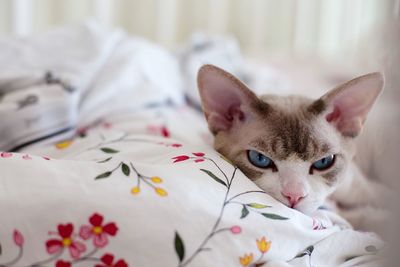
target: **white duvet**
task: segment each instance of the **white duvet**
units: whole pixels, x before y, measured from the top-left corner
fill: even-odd
[[[326,210],[319,210],[311,218],[281,204],[263,192],[231,164],[211,148],[211,139],[202,116],[190,108],[181,105],[181,88],[168,89],[168,79],[179,84],[180,76],[167,65],[157,64],[158,55],[165,55],[151,45],[148,50],[145,43],[122,39],[125,49],[115,46],[87,84],[79,88],[79,105],[75,106],[77,115],[74,124],[79,126],[78,134],[54,145],[39,145],[24,149],[20,153],[0,152],[0,266],[113,266],[117,267],[132,266],[178,266],[379,266],[379,252],[384,244],[375,234],[358,232],[346,227],[338,217]],[[133,47],[141,47],[142,51],[154,51],[154,62],[137,60],[145,56],[140,53],[132,58]],[[161,72],[168,73],[162,83],[158,75],[151,74]],[[148,76],[132,74],[132,66]],[[158,107],[152,107],[155,93],[158,97]],[[176,102],[172,107],[160,103]]]

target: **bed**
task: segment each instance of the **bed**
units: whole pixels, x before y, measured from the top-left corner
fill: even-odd
[[[261,190],[225,158],[212,149],[212,137],[199,110],[186,104],[185,91],[193,90],[181,72],[182,60],[146,40],[126,36],[122,31],[104,29],[92,23],[81,26],[62,28],[27,40],[5,39],[0,42],[2,49],[0,60],[9,66],[1,72],[0,81],[1,147],[0,162],[0,266],[142,266],[343,266],[379,266],[382,241],[376,234],[355,231],[343,220],[329,210],[321,209],[313,217],[309,217],[278,202]],[[194,93],[190,102],[197,102]],[[234,48],[228,56],[236,54]]]

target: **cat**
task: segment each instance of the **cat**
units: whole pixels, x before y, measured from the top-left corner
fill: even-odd
[[[203,65],[198,72],[198,86],[204,114],[210,130],[214,136],[214,148],[231,161],[248,177],[267,193],[282,203],[305,214],[310,215],[323,205],[328,196],[334,199],[343,207],[350,207],[359,205],[383,207],[382,198],[385,188],[366,179],[353,160],[356,150],[356,139],[360,134],[368,113],[383,89],[384,79],[382,73],[371,73],[354,79],[331,90],[318,99],[312,99],[297,95],[282,96],[272,95],[263,95],[258,97],[241,81],[229,73],[213,65]],[[360,217],[350,213],[348,217],[354,217],[352,223],[356,224]]]

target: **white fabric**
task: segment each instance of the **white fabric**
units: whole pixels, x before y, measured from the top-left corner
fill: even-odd
[[[0,41],[0,119],[0,149],[9,150],[30,141],[70,128],[79,127],[91,123],[104,115],[119,111],[136,110],[150,105],[170,103],[175,104],[183,104],[182,84],[177,61],[165,50],[140,38],[132,38],[117,30],[108,30],[100,27],[96,24],[89,22],[82,26],[61,28],[45,34],[24,39],[4,39]],[[72,91],[62,90],[62,86],[50,82],[45,78],[48,72]],[[20,109],[18,103],[32,96],[37,100]],[[39,120],[39,123],[26,123]]]
[[[182,238],[185,249],[184,264],[210,233],[216,232],[187,266],[241,266],[240,259],[252,252],[254,264],[262,253],[258,250],[256,241],[264,237],[271,242],[270,248],[258,262],[267,262],[269,266],[299,266],[353,266],[361,262],[366,266],[376,261],[375,252],[382,247],[382,242],[375,235],[346,230],[325,220],[320,228],[318,216],[326,216],[327,211],[320,211],[313,219],[283,205],[267,195],[259,192],[243,194],[230,201],[221,213],[227,188],[200,169],[208,170],[225,182],[224,171],[229,182],[235,169],[209,147],[189,145],[178,140],[131,134],[144,123],[136,117],[126,116],[114,123],[111,129],[97,128],[89,131],[86,137],[76,139],[68,146],[43,148],[41,152],[54,157],[49,160],[31,155],[2,153],[0,159],[1,178],[0,195],[1,227],[0,232],[3,254],[0,259],[11,259],[18,250],[11,237],[15,228],[25,237],[24,254],[17,266],[25,266],[49,257],[45,249],[46,240],[59,237],[48,233],[56,230],[58,224],[73,222],[75,232],[74,239],[84,243],[87,249],[82,255],[92,250],[91,239],[85,241],[78,234],[80,225],[89,224],[88,219],[95,212],[104,216],[104,222],[114,222],[119,229],[115,237],[109,237],[109,242],[104,248],[99,248],[93,257],[98,258],[106,251],[124,259],[130,266],[180,266],[174,246],[175,231]],[[236,195],[249,191],[260,191],[255,185],[238,171],[229,189],[227,200]],[[162,178],[162,183],[153,183],[151,187],[141,179],[139,194],[132,194],[131,190],[138,185],[138,177],[132,169],[131,163],[142,175]],[[168,196],[161,196],[154,191],[154,185],[167,191]],[[283,220],[264,217],[261,213],[273,214],[289,219]],[[56,259],[72,260],[67,249]],[[126,163],[130,170],[129,175],[124,174],[120,162]],[[95,179],[98,175],[113,170],[112,174],[105,178]],[[194,157],[174,163],[178,156],[184,155]],[[199,118],[189,114],[185,123],[194,122]],[[298,255],[312,245],[311,258],[308,254]],[[247,204],[248,215],[243,217],[243,206]],[[213,232],[213,227],[221,214],[220,221]],[[186,129],[174,129],[186,134]],[[131,132],[127,127],[128,123],[132,125]],[[201,163],[194,160],[206,158]],[[85,266],[86,261],[82,260],[81,266]],[[200,152],[206,155],[195,156]],[[111,157],[107,162],[100,162]]]

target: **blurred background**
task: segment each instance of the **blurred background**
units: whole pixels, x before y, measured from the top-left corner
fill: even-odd
[[[398,47],[390,47],[390,31],[399,26],[400,0],[304,0],[300,1],[284,0],[119,0],[0,0],[0,34],[3,36],[12,34],[22,36],[45,31],[55,26],[76,23],[88,18],[95,18],[106,25],[120,27],[130,33],[142,36],[173,49],[184,41],[194,32],[203,32],[213,34],[233,35],[237,39],[244,54],[251,56],[274,58],[309,59],[350,67],[376,68],[376,64],[388,55],[386,49],[394,49]]]

